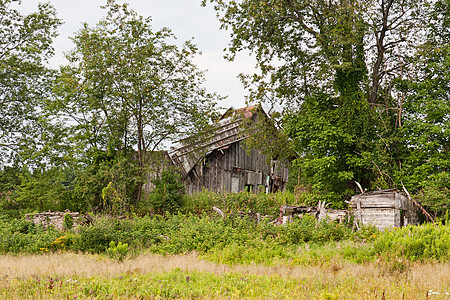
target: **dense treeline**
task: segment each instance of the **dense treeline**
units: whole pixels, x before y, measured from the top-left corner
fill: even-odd
[[[444,214],[450,202],[449,149],[450,74],[449,69],[449,0],[374,1],[354,0],[324,2],[272,0],[212,1],[219,14],[223,27],[230,30],[231,38],[228,55],[231,60],[241,50],[250,50],[257,59],[258,75],[242,75],[243,84],[248,87],[251,101],[282,105],[283,112],[271,113],[273,123],[263,121],[253,128],[248,143],[265,151],[272,157],[292,159],[290,186],[302,192],[300,200],[311,205],[323,199],[340,208],[351,195],[358,192],[355,180],[368,190],[406,186],[416,199],[438,215]],[[133,211],[140,214],[181,210],[185,202],[182,187],[175,173],[166,173],[154,182],[156,189],[152,195],[143,195],[143,187],[164,143],[183,137],[197,138],[213,124],[216,104],[220,97],[206,91],[202,85],[204,75],[191,61],[198,52],[197,47],[188,40],[181,48],[173,44],[173,35],[169,29],[153,30],[150,21],[124,5],[108,0],[105,5],[106,17],[93,27],[86,24],[73,36],[74,49],[67,54],[68,64],[57,70],[50,70],[45,63],[53,53],[51,43],[61,22],[51,4],[41,4],[35,13],[23,15],[17,10],[18,0],[0,0],[0,113],[2,117],[0,124],[0,209],[9,212],[53,210],[100,211],[116,214]],[[260,136],[273,138],[270,144]]]
[[[26,210],[57,210],[104,211],[118,213],[149,206],[148,195],[142,195],[143,187],[164,143],[184,137],[195,137],[208,129],[215,117],[217,100],[221,98],[203,88],[204,74],[191,62],[199,50],[190,40],[179,46],[174,43],[175,37],[168,28],[153,31],[150,18],[140,16],[126,5],[120,5],[113,1],[107,1],[105,6],[106,16],[95,26],[91,27],[86,24],[73,37],[74,49],[66,55],[68,64],[57,70],[49,70],[44,63],[54,53],[50,43],[61,23],[50,4],[40,5],[38,12],[23,16],[17,8],[17,0],[0,1],[2,16],[0,20],[0,108],[2,119],[0,126],[0,209],[11,211]]]
[[[202,4],[213,3],[223,27],[231,32],[231,40],[227,55],[231,61],[240,51],[249,51],[256,57],[259,73],[242,75],[242,82],[249,88],[251,101],[262,101],[281,106],[283,114],[277,112],[272,115],[283,130],[278,144],[272,143],[268,145],[257,136],[249,143],[263,149],[274,156],[294,157],[291,179],[309,193],[311,202],[319,200],[331,201],[337,206],[344,205],[343,201],[358,191],[355,181],[370,190],[405,186],[436,212],[444,212],[449,206],[449,123],[450,104],[449,26],[449,0],[435,1],[409,0],[366,1],[362,0],[322,1],[249,0],[239,1],[204,0]]]

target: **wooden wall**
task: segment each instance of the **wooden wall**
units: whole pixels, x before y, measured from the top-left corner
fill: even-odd
[[[242,191],[251,186],[252,191],[256,192],[260,186],[264,186],[268,188],[274,188],[277,184],[279,189],[283,191],[288,178],[288,167],[283,163],[276,161],[267,162],[266,156],[253,149],[247,153],[243,142],[238,141],[228,146],[215,150],[198,163],[188,175],[185,181],[187,192],[190,194],[206,189],[215,192],[235,192]],[[269,185],[267,182],[269,176]]]
[[[351,204],[354,210],[355,220],[359,221],[361,225],[375,225],[378,229],[383,230],[389,227],[398,227],[405,226],[409,224],[418,224],[417,210],[411,202],[402,194],[396,190],[386,190],[353,196],[351,200]]]
[[[171,169],[175,170],[175,167],[171,161],[168,155],[167,151],[157,151],[148,154],[147,165],[149,169],[145,182],[143,186],[143,193],[146,194],[150,193],[154,188],[152,181],[160,176],[163,170]]]

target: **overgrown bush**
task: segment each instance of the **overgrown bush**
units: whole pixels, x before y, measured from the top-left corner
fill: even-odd
[[[51,226],[46,230],[41,226],[37,226],[23,219],[14,219],[1,215],[0,216],[0,253],[12,253],[16,254],[23,253],[38,253],[41,248],[45,248],[55,240],[61,234]]]
[[[144,212],[147,210],[157,214],[174,213],[182,208],[185,194],[185,189],[184,185],[181,181],[180,176],[177,172],[170,170],[164,170],[159,177],[151,181],[155,188],[150,193],[147,200],[141,204],[141,208]]]
[[[114,259],[120,262],[122,262],[127,255],[128,253],[128,244],[126,243],[118,242],[117,244],[113,241],[111,241],[108,248],[106,250],[107,255],[112,259]]]
[[[290,192],[264,194],[266,193],[260,193],[256,194],[247,192],[233,193],[213,193],[208,191],[204,191],[196,194],[187,196],[183,212],[187,213],[200,214],[206,211],[211,211],[212,207],[215,206],[228,213],[233,212],[243,211],[247,212],[249,210],[259,213],[262,215],[277,215],[280,213],[279,209],[281,205],[291,205],[302,204],[296,202],[294,194]]]
[[[364,227],[359,231],[354,232],[344,224],[326,221],[318,222],[311,216],[295,218],[292,223],[275,226],[264,220],[258,224],[251,218],[234,214],[222,218],[217,215],[204,213],[200,215],[176,213],[172,214],[139,217],[123,220],[107,217],[97,217],[93,225],[80,227],[78,232],[67,232],[63,235],[57,230],[51,227],[46,230],[22,219],[16,220],[0,215],[0,253],[38,253],[54,251],[69,251],[91,253],[113,253],[115,248],[117,253],[117,241],[127,245],[127,252],[136,253],[143,251],[160,254],[179,254],[194,251],[206,259],[221,263],[238,264],[254,263],[273,264],[279,263],[296,264],[306,264],[325,263],[336,257],[359,263],[370,261],[379,258],[388,263],[393,259],[450,261],[450,225],[434,224],[427,224],[419,226],[412,226],[380,232],[373,227]]]
[[[385,231],[374,241],[373,245],[374,249],[378,255],[385,256],[389,255],[406,258],[412,261],[419,260],[434,260],[445,261],[450,260],[450,225],[434,224],[429,223],[419,226],[409,226],[401,228],[395,228],[392,230]]]
[[[129,234],[133,229],[133,220],[120,220],[112,218],[104,217],[96,219],[94,225],[81,227],[76,239],[74,239],[73,250],[91,253],[104,253],[108,247],[111,241],[121,241],[128,242],[133,236]]]
[[[74,222],[73,218],[71,214],[66,213],[64,216],[63,223],[65,229],[67,230],[71,230],[74,224]]]

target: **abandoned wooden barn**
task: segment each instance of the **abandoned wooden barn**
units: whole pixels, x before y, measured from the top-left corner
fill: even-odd
[[[229,110],[222,117],[218,127],[201,147],[202,151],[195,151],[197,145],[179,143],[167,152],[170,162],[180,174],[185,185],[187,193],[191,194],[205,189],[214,192],[238,192],[247,190],[255,193],[259,191],[269,192],[284,191],[288,178],[288,163],[280,161],[271,160],[257,150],[253,149],[247,151],[244,141],[245,139],[242,128],[242,118],[254,118],[258,113],[264,114],[263,110],[252,107],[237,110]]]
[[[355,221],[359,221],[359,224],[364,225],[370,224],[376,226],[379,230],[383,230],[389,227],[401,227],[409,224],[416,225],[419,223],[418,215],[418,211],[414,204],[404,195],[396,189],[388,189],[379,191],[367,192],[353,196],[350,202],[355,217]]]

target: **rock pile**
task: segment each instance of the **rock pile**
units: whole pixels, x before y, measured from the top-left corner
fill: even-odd
[[[84,221],[82,217],[79,212],[52,212],[48,212],[36,213],[30,213],[25,215],[26,220],[32,222],[37,225],[41,224],[46,230],[49,225],[51,225],[60,230],[64,230],[64,218],[67,214],[71,216],[73,220],[73,228],[78,227]]]

